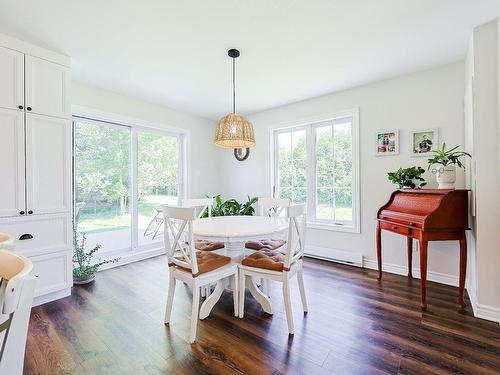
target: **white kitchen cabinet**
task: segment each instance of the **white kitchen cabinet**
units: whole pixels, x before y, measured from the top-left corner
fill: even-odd
[[[0,34],[0,208],[0,232],[10,233],[14,239],[13,250],[29,257],[33,262],[33,274],[37,276],[35,305],[70,295],[72,282],[72,234],[71,155],[70,68],[70,58],[4,35]]]
[[[69,120],[29,113],[26,113],[26,207],[28,215],[70,212],[70,170],[71,141]]]
[[[0,47],[0,107],[3,108],[19,110],[24,110],[24,54],[20,52],[4,47]]]
[[[71,115],[71,104],[69,101],[70,77],[70,72],[69,68],[34,56],[26,55],[25,62],[25,103],[27,112],[51,116],[66,118]]]
[[[0,169],[1,173],[0,194],[0,217],[13,216],[17,216],[25,214],[25,145],[24,120],[24,112],[0,108]]]

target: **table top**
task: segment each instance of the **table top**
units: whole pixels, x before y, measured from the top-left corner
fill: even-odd
[[[220,217],[213,217],[198,219],[193,222],[193,230],[195,237],[212,239],[214,238],[228,242],[231,241],[239,241],[268,238],[274,234],[283,232],[289,227],[285,218],[276,218],[261,216],[222,216]]]

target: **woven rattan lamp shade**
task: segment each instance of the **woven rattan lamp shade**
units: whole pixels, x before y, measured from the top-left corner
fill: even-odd
[[[245,117],[235,113],[231,113],[223,117],[219,122],[216,131],[214,142],[216,146],[227,148],[247,148],[255,145],[255,138],[252,124]]]

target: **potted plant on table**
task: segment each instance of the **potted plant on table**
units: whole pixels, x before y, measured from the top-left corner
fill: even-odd
[[[400,168],[396,171],[392,172],[388,172],[388,179],[393,183],[398,185],[399,189],[409,188],[413,189],[417,188],[421,188],[427,184],[421,176],[426,171],[422,168],[413,166],[413,167],[404,168]]]
[[[454,189],[454,184],[456,180],[456,165],[460,168],[464,168],[463,162],[460,158],[472,156],[468,153],[463,151],[456,151],[460,146],[454,147],[448,150],[445,150],[447,144],[443,143],[442,147],[434,151],[430,151],[435,155],[428,159],[428,170],[433,166],[432,173],[436,175],[436,179],[438,183],[438,189]]]
[[[99,267],[105,264],[118,262],[119,258],[103,261],[99,258],[97,262],[92,262],[96,253],[100,250],[101,246],[100,244],[96,244],[91,250],[85,250],[86,233],[82,233],[82,239],[79,241],[77,237],[76,230],[74,230],[74,245],[75,247],[73,257],[73,280],[75,285],[86,284],[92,282],[95,278]]]

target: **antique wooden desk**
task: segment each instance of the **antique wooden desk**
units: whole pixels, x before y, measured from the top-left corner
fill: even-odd
[[[412,279],[412,238],[418,239],[420,246],[420,271],[421,307],[423,311],[427,308],[426,297],[426,289],[428,246],[428,241],[458,240],[460,244],[460,258],[459,291],[458,303],[461,308],[465,308],[464,291],[466,273],[467,249],[465,232],[468,228],[468,190],[452,190],[422,189],[408,190],[404,189],[393,192],[388,203],[378,209],[376,237],[378,268],[378,279],[381,280],[382,276],[381,229],[407,236],[408,270],[408,277]]]

